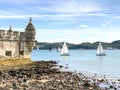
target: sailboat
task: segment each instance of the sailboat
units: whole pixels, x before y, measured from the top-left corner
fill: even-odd
[[[63,56],[70,56],[69,53],[68,48],[65,41],[64,42],[64,43],[62,47],[60,55]]]
[[[98,49],[97,50],[97,54],[95,55],[100,56],[106,56],[106,55],[103,50],[103,48],[101,44],[101,42],[99,42]]]
[[[57,49],[57,52],[60,52],[61,50],[61,48],[59,46]]]

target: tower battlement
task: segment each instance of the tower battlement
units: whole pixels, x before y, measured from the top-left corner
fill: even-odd
[[[35,39],[36,31],[34,25],[32,23],[32,18],[30,18],[30,19],[27,26],[26,27],[24,32],[13,31],[11,25],[9,29],[10,30],[0,30],[0,52],[1,50],[0,55],[0,57],[19,57],[30,58],[30,55],[33,48],[33,44],[34,45],[36,40]]]

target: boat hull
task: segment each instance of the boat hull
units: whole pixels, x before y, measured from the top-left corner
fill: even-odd
[[[71,56],[68,54],[59,54],[62,56]]]
[[[106,56],[106,54],[104,53],[102,54],[96,54],[96,56]]]

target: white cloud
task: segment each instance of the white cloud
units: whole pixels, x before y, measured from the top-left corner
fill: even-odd
[[[19,4],[23,7],[21,8],[17,7],[16,9],[14,8],[13,10],[8,8],[8,10],[4,10],[2,11],[0,10],[1,13],[0,14],[2,18],[8,18],[19,17],[17,18],[26,17],[28,15],[32,15],[31,13],[34,13],[33,16],[40,18],[38,17],[46,17],[57,18],[55,17],[60,18],[58,17],[63,18],[71,17],[84,16],[102,16],[104,15],[99,13],[99,11],[102,11],[102,9],[97,3],[88,1],[87,2],[83,0],[81,1],[74,0],[66,1],[65,0],[57,1],[53,2],[52,0],[48,0],[43,2],[44,1],[34,0],[26,0],[22,1],[10,0],[8,2],[21,3]],[[34,5],[31,7],[32,6],[28,4],[32,2],[36,2],[40,4],[41,5]],[[23,3],[27,2],[27,4],[21,4],[23,1]],[[8,1],[4,0],[3,2],[7,2]],[[2,2],[1,0],[0,2]],[[46,5],[47,3],[47,7]],[[53,14],[50,14],[51,13]]]
[[[120,16],[112,16],[114,17],[110,17],[116,19],[120,19]]]
[[[40,30],[42,29],[37,30],[37,40],[40,42],[46,42],[44,41],[49,42],[61,42],[65,40],[66,41],[71,43],[75,43],[79,44],[77,43],[88,42],[93,42],[100,41],[107,42],[111,42],[115,40],[118,40],[119,38],[120,31],[115,32],[114,30],[109,31],[109,32],[106,30],[100,30],[96,28],[93,28],[89,29],[82,30],[76,29],[72,29],[56,30],[46,30],[48,29],[42,30],[44,29]]]
[[[87,26],[89,25],[82,25],[84,24],[80,25],[80,27],[85,28],[89,27]]]
[[[18,28],[12,27],[13,32],[14,31],[23,32],[25,31],[25,28]],[[9,30],[9,27],[1,27],[2,30]]]
[[[48,19],[55,20],[63,20],[68,19],[66,20],[73,19],[73,21],[76,17],[78,20],[78,17],[85,16],[92,17],[92,16],[111,18],[110,15],[105,13],[103,7],[101,7],[101,5],[97,3],[93,0],[89,1],[90,0],[84,1],[86,0],[68,0],[70,1],[64,0],[54,0],[56,1],[50,0],[43,1],[39,0],[26,0],[22,1],[14,0],[3,0],[5,1],[0,1],[1,2],[11,2],[20,4],[21,7],[12,8],[8,8],[4,10],[5,9],[1,10],[0,11],[0,19],[17,18],[25,18],[30,16],[40,19],[38,18],[42,19],[46,19],[50,20]],[[32,8],[31,5],[30,3],[31,3],[34,2],[38,4],[33,4]],[[117,16],[113,18],[117,18],[119,19],[119,16]],[[21,3],[25,3],[25,5],[23,4]]]
[[[97,12],[102,10],[102,9],[97,3],[88,1],[87,2],[85,1],[81,1],[73,0],[67,1],[63,0],[65,1],[60,1],[55,3],[51,2],[50,5],[51,3],[50,7],[42,7],[44,8],[39,7],[39,10],[49,11],[52,12],[67,13],[80,13],[93,12]],[[37,6],[36,10],[38,8]]]
[[[0,15],[0,19],[15,19],[16,17],[17,19],[21,19],[27,17],[23,15],[11,15],[10,17],[9,15]],[[28,16],[27,16],[28,17]]]
[[[110,22],[103,22],[108,20],[108,18],[117,20],[120,19],[120,16],[116,16],[116,14],[110,14],[111,12],[110,10],[109,13],[104,12],[104,11],[103,7],[102,7],[93,0],[68,0],[44,0],[26,0],[22,1],[18,0],[4,0],[0,1],[0,2],[13,3],[17,6],[18,5],[19,6],[15,8],[10,7],[2,9],[0,9],[0,19],[15,19],[13,20],[21,19],[25,19],[29,17],[33,17],[37,22],[36,22],[38,26],[39,21],[42,22],[42,20],[45,20],[46,22],[43,22],[43,26],[47,21],[52,22],[47,26],[44,28],[49,28],[47,29],[41,28],[42,29],[37,29],[37,40],[41,42],[43,41],[52,42],[64,41],[65,40],[69,42],[78,43],[85,42],[104,41],[109,41],[109,42],[114,40],[119,39],[120,30],[119,32],[117,29],[113,28],[110,30],[105,30],[109,28],[105,27],[101,29],[97,24],[101,23],[102,26],[106,26],[111,25]],[[53,30],[49,29],[53,26],[49,27],[54,23],[59,23],[65,24],[63,26],[59,24],[61,26],[58,26],[58,24],[54,27],[59,28],[59,30]],[[13,28],[13,30],[24,31],[24,29],[17,28]],[[80,28],[81,26],[83,30],[77,29],[75,29],[79,27],[76,27],[78,24]],[[32,7],[31,5],[32,1],[34,3],[39,2],[36,4],[32,4]],[[94,27],[98,27],[96,28],[90,28],[87,26]],[[83,22],[83,24],[79,25],[80,23],[79,21]],[[73,26],[74,29],[69,29],[69,28]],[[68,29],[63,29],[63,27],[67,27]],[[71,23],[72,22],[74,24],[68,24],[69,22]],[[92,20],[94,21],[95,25],[93,24]],[[68,23],[65,25],[66,21]],[[106,9],[109,10],[109,9],[110,8]],[[93,1],[95,2],[90,2]],[[111,22],[113,21],[112,19]],[[115,23],[117,22],[116,20]]]
[[[38,2],[38,0],[0,0],[0,3],[19,3],[17,4],[22,3],[31,3]]]
[[[109,30],[109,31],[103,29],[102,31],[102,29],[100,30],[97,28],[93,28],[89,29],[91,28],[87,29],[89,28],[83,30],[77,29],[64,29],[62,30],[58,29],[60,30],[42,29],[37,28],[36,31],[36,40],[40,42],[63,42],[64,40],[71,43],[75,43],[78,44],[84,42],[92,42],[90,43],[98,41],[108,42],[111,42],[115,40],[119,40],[120,39],[119,34],[120,36],[120,31]],[[22,28],[13,27],[13,29],[12,27],[13,31],[17,31],[21,32],[21,31],[25,32],[23,31],[26,29]],[[4,27],[1,29],[7,30],[10,28],[4,28]]]
[[[54,14],[56,15],[52,14],[54,15],[46,14],[21,14],[14,12],[15,14],[7,12],[5,12],[9,14],[7,14],[3,13],[5,14],[0,14],[0,19],[26,19],[24,18],[32,17],[38,20],[58,20],[56,21],[63,20],[69,20],[67,21],[72,20],[74,21],[75,20],[80,20],[78,19],[82,17],[80,16],[92,16],[106,17],[106,15],[102,14]],[[85,21],[87,19],[84,17]]]
[[[110,24],[110,22],[105,22],[100,25],[104,26],[109,26]]]

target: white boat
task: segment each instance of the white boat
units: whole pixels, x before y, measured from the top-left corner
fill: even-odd
[[[60,55],[63,56],[70,56],[69,53],[68,48],[65,41],[64,42],[64,43],[62,47]]]
[[[61,50],[61,48],[59,46],[57,49],[57,52],[60,52]]]
[[[97,49],[97,54],[95,55],[100,56],[106,56],[106,55],[103,50],[103,48],[101,44],[101,43],[100,41]]]

